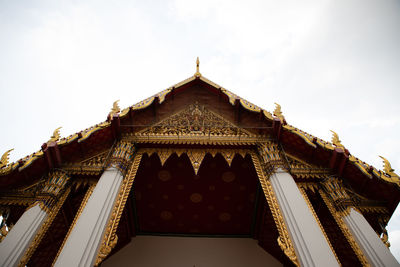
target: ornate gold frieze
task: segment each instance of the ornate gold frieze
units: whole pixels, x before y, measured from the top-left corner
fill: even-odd
[[[130,142],[121,141],[116,144],[116,145],[111,156],[109,166],[114,167],[120,170],[124,176],[126,172],[128,167],[131,162],[131,158],[134,152],[134,145]]]
[[[320,229],[324,236],[327,242],[337,261],[339,265],[341,265],[340,261],[324,229],[313,207],[310,201],[304,188],[304,184],[303,186],[300,186],[298,185],[300,191],[303,197],[307,204],[309,209],[313,216],[315,220],[318,224]],[[314,185],[310,186],[308,188],[315,193],[315,189]]]
[[[118,240],[118,236],[116,234],[120,219],[133,184],[142,156],[142,152],[138,151],[134,157],[134,159],[128,172],[121,185],[116,202],[115,203],[102,240],[98,254],[96,259],[95,266],[99,265],[103,261],[116,245]]]
[[[263,166],[268,173],[272,172],[278,168],[289,170],[289,167],[287,163],[282,157],[281,152],[277,143],[270,141],[262,143],[258,143],[258,152],[262,159],[262,162]]]
[[[286,256],[297,266],[299,266],[299,264],[292,241],[290,238],[285,222],[274,192],[271,183],[268,178],[269,178],[270,173],[263,168],[258,157],[256,153],[252,152],[251,155],[253,162],[255,168],[262,188],[273,217],[279,234],[279,236],[277,240],[278,244]]]
[[[178,155],[178,157],[183,153],[187,155],[193,167],[195,174],[197,174],[204,158],[207,153],[208,153],[214,157],[218,153],[222,155],[230,167],[233,159],[236,154],[240,155],[244,158],[246,154],[250,154],[250,150],[246,149],[227,149],[223,148],[219,149],[210,149],[206,148],[202,149],[186,149],[176,148],[172,149],[166,148],[145,148],[141,149],[141,153],[145,153],[150,156],[155,153],[159,156],[162,167],[167,159],[174,153]]]
[[[330,170],[325,168],[315,166],[311,164],[305,162],[298,158],[286,153],[286,158],[290,167],[290,173],[296,177],[297,178],[317,179],[321,179],[328,178],[330,174]]]
[[[202,105],[196,104],[192,104],[183,110],[159,122],[154,125],[135,134],[137,136],[152,136],[156,135],[171,136],[182,136],[186,135],[205,136],[226,136],[224,137],[233,136],[239,136],[244,137],[255,136],[255,135],[244,129],[238,127],[231,123]]]
[[[58,213],[65,200],[69,194],[72,188],[68,187],[52,208],[47,210],[48,215],[43,224],[34,238],[18,265],[19,267],[26,266],[26,265],[38,246],[46,233],[51,224]]]
[[[96,155],[86,159],[80,162],[72,163],[65,163],[62,167],[62,169],[72,176],[72,174],[87,175],[99,175],[103,172],[109,161],[109,157],[111,152],[110,150],[106,150]]]
[[[370,266],[364,254],[345,223],[344,224],[343,218],[342,218],[344,214],[341,212],[336,210],[331,201],[322,189],[319,190],[320,195],[340,229],[352,248],[356,255],[359,260],[363,266]]]
[[[308,182],[299,182],[301,183],[297,183],[297,185],[298,187],[303,189],[305,190],[309,190],[313,192],[313,193],[317,192],[320,188],[320,187],[318,183]]]

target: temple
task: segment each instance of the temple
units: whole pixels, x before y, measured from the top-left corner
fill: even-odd
[[[134,105],[121,110],[116,100],[105,121],[62,139],[59,127],[40,150],[13,163],[7,162],[11,150],[4,153],[0,162],[0,210],[1,214],[0,247],[0,266],[197,266],[400,266],[389,250],[386,226],[400,199],[400,180],[385,157],[383,170],[376,169],[351,154],[333,130],[331,142],[324,141],[289,124],[284,116],[280,105],[271,113],[247,101],[204,77],[200,72],[198,59],[194,76]]]

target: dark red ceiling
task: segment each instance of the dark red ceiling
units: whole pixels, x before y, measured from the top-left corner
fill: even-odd
[[[136,198],[136,205],[138,228],[138,233],[192,234],[217,235],[250,235],[255,209],[255,201],[258,181],[256,173],[249,156],[244,159],[237,154],[230,168],[223,157],[219,153],[214,158],[208,153],[204,159],[197,175],[195,173],[187,155],[183,154],[179,157],[174,153],[162,167],[157,155],[153,154],[150,158],[144,154],[135,180],[134,191]]]

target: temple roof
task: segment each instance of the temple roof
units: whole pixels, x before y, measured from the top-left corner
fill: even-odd
[[[37,173],[52,167],[45,155],[46,150],[56,147],[65,151],[74,149],[77,144],[96,144],[91,138],[113,138],[113,118],[117,117],[121,120],[126,119],[134,113],[156,107],[162,106],[165,101],[176,94],[184,91],[192,85],[197,84],[208,87],[219,95],[233,107],[244,110],[263,120],[266,124],[270,126],[275,137],[282,144],[285,149],[295,144],[292,150],[294,155],[298,151],[297,157],[301,157],[301,153],[307,154],[308,158],[312,158],[322,166],[331,168],[337,176],[357,176],[355,183],[362,182],[365,178],[365,183],[376,180],[383,190],[390,188],[397,190],[400,185],[399,175],[395,174],[388,161],[384,157],[384,171],[380,170],[368,164],[351,154],[341,143],[337,134],[333,132],[332,142],[325,141],[288,124],[282,113],[280,105],[276,103],[276,108],[272,113],[259,107],[240,97],[203,76],[197,67],[196,74],[156,94],[133,105],[120,110],[116,101],[113,106],[105,121],[64,138],[60,138],[58,128],[54,133],[51,139],[46,143],[42,145],[42,149],[15,162],[8,164],[8,150],[3,156],[0,163],[0,187],[8,186],[13,183],[9,178],[23,172],[32,173]]]

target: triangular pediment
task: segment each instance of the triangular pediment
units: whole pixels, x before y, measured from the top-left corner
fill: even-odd
[[[195,103],[189,105],[182,110],[155,124],[147,128],[140,131],[135,135],[140,136],[155,135],[180,136],[225,136],[250,137],[255,135],[246,130],[235,125],[209,109],[206,106]]]

